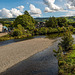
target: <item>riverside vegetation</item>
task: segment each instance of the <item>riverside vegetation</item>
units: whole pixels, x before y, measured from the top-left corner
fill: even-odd
[[[72,35],[70,31],[66,31],[66,33],[64,33],[64,37],[63,35],[62,40],[58,45],[59,48],[58,51],[54,50],[55,54],[55,56],[56,56],[58,60],[59,70],[59,74],[57,75],[75,75],[75,44],[73,44],[73,40]]]
[[[8,35],[1,37],[0,36],[0,41],[2,41],[12,39],[26,38],[31,37],[37,35],[43,35],[55,33],[64,33],[65,31],[65,34],[63,35],[61,43],[59,43],[58,47],[59,45],[59,47],[58,51],[54,50],[55,54],[55,55],[58,59],[59,71],[59,75],[75,75],[75,44],[73,44],[73,40],[72,35],[70,31],[75,32],[74,23],[67,22],[66,18],[58,17],[60,18],[50,17],[49,20],[46,21],[46,23],[45,27],[37,28],[36,27],[37,21],[34,20],[26,10],[24,13],[24,15],[21,15],[17,17],[14,21],[15,22],[11,22],[9,26],[9,24],[5,24],[7,27],[12,27],[13,30]],[[4,24],[3,22],[1,23]],[[70,25],[71,23],[71,27]]]

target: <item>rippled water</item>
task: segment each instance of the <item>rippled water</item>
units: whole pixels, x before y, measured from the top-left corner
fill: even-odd
[[[22,61],[19,63],[10,68],[3,73],[1,74],[0,75],[58,75],[58,61],[54,55],[53,50],[53,49],[57,50],[58,48],[58,46],[57,46],[61,39],[62,38],[56,38],[56,41],[53,43],[54,44],[43,51],[38,53],[23,61]],[[35,38],[39,38],[39,36],[36,36],[38,37],[33,37]],[[73,38],[75,38],[75,35],[73,35]],[[46,37],[44,36],[40,36],[41,37]]]

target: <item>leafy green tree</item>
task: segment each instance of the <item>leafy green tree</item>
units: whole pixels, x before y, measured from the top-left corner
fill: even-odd
[[[15,28],[13,32],[13,36],[20,36],[24,34],[25,32],[24,27],[22,27],[19,23],[19,26],[18,24],[16,28]]]
[[[54,28],[57,27],[57,21],[55,17],[50,17],[48,22],[47,20],[46,23],[46,27],[50,27]]]
[[[30,15],[27,10],[26,12],[25,10],[24,15],[26,15],[30,16]]]
[[[58,51],[54,50],[52,51],[56,54],[53,54],[58,57],[56,58],[60,59],[62,56],[63,58],[63,50],[61,46],[59,44],[59,48]]]
[[[22,31],[21,31],[18,29],[14,29],[13,34],[13,36],[21,36],[23,34]]]
[[[35,21],[32,17],[27,14],[23,15],[21,15],[16,18],[14,22],[14,27],[17,27],[18,24],[20,24],[26,29],[27,29],[31,30],[35,28]]]
[[[64,51],[68,51],[72,49],[73,49],[73,38],[71,32],[69,30],[65,32],[63,37],[62,38],[61,44],[60,42],[59,44],[62,48]]]
[[[68,26],[66,18],[58,17],[60,18],[57,18],[58,25],[59,27],[66,26],[64,27]]]

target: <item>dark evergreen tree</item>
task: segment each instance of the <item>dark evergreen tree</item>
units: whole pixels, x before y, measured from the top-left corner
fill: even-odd
[[[50,27],[54,28],[57,27],[57,21],[55,17],[50,17],[48,22],[47,20],[46,23],[46,27]]]
[[[58,17],[60,18],[57,18],[58,25],[59,27],[66,26],[64,27],[68,26],[66,18]]]
[[[62,38],[61,44],[60,42],[59,44],[63,49],[65,51],[72,50],[73,48],[73,38],[71,33],[69,29],[68,31],[65,32],[63,37]]]

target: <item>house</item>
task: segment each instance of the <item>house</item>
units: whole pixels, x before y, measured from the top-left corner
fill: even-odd
[[[4,29],[2,23],[0,23],[0,32],[4,32]]]
[[[2,23],[0,23],[0,32],[7,32],[8,30],[8,29],[5,25],[4,27]]]
[[[36,28],[46,27],[45,24],[45,22],[38,22],[36,26]]]

